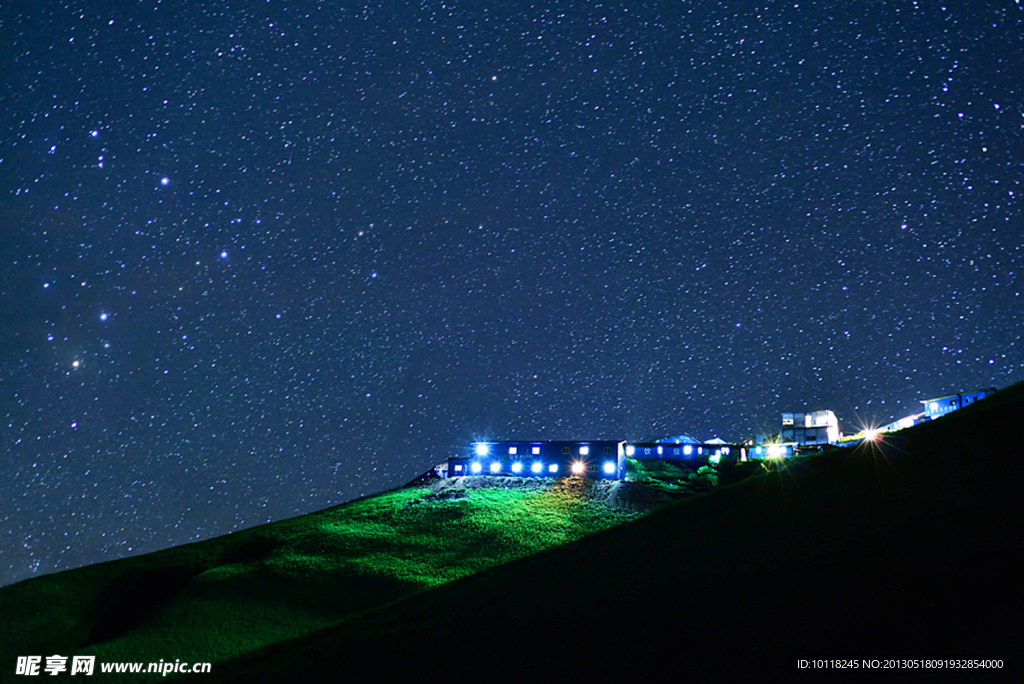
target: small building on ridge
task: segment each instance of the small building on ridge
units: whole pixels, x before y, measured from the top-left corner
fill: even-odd
[[[973,392],[953,395],[924,400],[925,414],[925,420],[933,420],[951,412],[957,410],[995,393],[997,388],[991,388]]]
[[[839,440],[840,436],[836,415],[830,410],[818,410],[807,412],[788,412],[782,414],[781,423],[780,441],[784,443],[794,442],[801,446],[819,446],[827,444],[833,444]]]

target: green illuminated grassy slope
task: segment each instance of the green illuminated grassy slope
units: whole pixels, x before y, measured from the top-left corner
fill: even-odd
[[[949,416],[890,438],[882,450],[842,450],[768,471],[752,463],[721,474],[725,482],[756,471],[753,477],[640,517],[605,507],[597,483],[566,480],[551,486],[509,480],[509,488],[451,489],[435,486],[404,488],[314,514],[175,549],[38,578],[0,589],[0,681],[12,678],[15,655],[95,654],[99,661],[213,661],[213,672],[204,681],[277,681],[435,679],[435,675],[470,680],[555,678],[634,681],[669,670],[688,679],[795,672],[798,658],[1002,658],[1019,673],[1024,653],[1024,600],[1016,550],[1022,547],[1023,452],[1015,432],[1024,414],[1024,384]],[[664,497],[707,484],[696,477],[683,486],[653,466],[635,474]]]
[[[566,543],[637,516],[629,512],[616,512],[594,498],[594,490],[613,483],[507,480],[508,487],[443,490],[438,481],[410,486],[313,514],[181,547],[37,578],[0,589],[0,612],[5,626],[0,631],[0,681],[13,675],[16,655],[96,655],[99,662],[179,660],[216,663],[263,645],[311,633],[354,614],[555,545]]]
[[[217,667],[211,681],[446,680],[682,681],[774,679],[799,675],[798,659],[880,660],[923,659],[1003,659],[1003,670],[946,673],[961,681],[1020,676],[1024,655],[1024,586],[1018,554],[1024,546],[1024,453],[1017,433],[1024,417],[1024,385],[1018,385],[968,409],[888,438],[882,449],[839,450],[687,500],[582,540],[485,571],[356,616],[304,638],[272,646]],[[835,673],[812,672],[816,682]]]

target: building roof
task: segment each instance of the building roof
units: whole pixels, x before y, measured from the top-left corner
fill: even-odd
[[[698,444],[697,440],[690,436],[685,434],[681,434],[677,436],[656,440],[656,443],[661,444]]]

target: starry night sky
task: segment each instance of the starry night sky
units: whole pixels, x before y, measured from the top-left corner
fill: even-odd
[[[148,2],[74,3],[13,0],[0,7],[0,405],[5,476],[0,479],[0,580],[5,581],[175,545],[322,508],[406,482],[476,438],[656,438],[679,433],[736,440],[777,429],[781,410],[833,408],[848,431],[920,410],[920,399],[1024,380],[1024,183],[1024,10],[1018,2],[621,2]]]

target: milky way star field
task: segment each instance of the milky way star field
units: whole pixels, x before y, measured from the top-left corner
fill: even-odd
[[[1019,2],[556,2],[391,2],[239,1],[83,3],[11,0],[0,7],[0,414],[4,477],[0,477],[1,583],[193,541],[323,508],[407,482],[477,439],[652,439],[681,434],[735,441],[778,429],[780,411],[833,409],[847,433],[921,410],[921,399],[1024,381],[1024,9]]]

